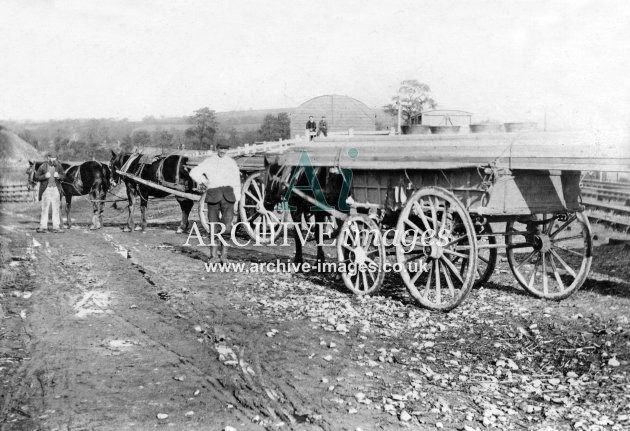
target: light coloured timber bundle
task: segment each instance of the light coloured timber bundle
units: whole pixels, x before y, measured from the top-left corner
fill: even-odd
[[[276,156],[280,164],[294,166],[299,165],[305,151],[312,166],[321,166],[376,170],[397,169],[454,169],[492,165],[503,168],[516,169],[584,171],[630,172],[630,146],[626,137],[619,135],[597,135],[585,132],[532,132],[520,134],[516,133],[453,135],[358,136],[328,138],[295,145]]]

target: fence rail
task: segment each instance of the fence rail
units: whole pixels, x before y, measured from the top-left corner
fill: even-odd
[[[597,223],[602,223],[626,232],[630,231],[630,183],[601,181],[599,180],[583,180],[581,186],[583,201],[587,210],[587,214],[590,219]]]
[[[37,197],[37,190],[29,190],[28,185],[21,183],[15,183],[13,184],[0,184],[0,202],[28,202],[35,201]]]

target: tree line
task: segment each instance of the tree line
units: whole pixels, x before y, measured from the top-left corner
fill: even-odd
[[[53,151],[63,160],[107,160],[111,150],[128,152],[146,147],[160,148],[166,152],[178,149],[210,150],[222,143],[235,146],[262,141],[273,141],[290,138],[290,118],[288,113],[267,114],[258,128],[239,131],[232,125],[221,125],[216,117],[216,112],[204,106],[185,119],[179,118],[156,119],[150,116],[136,122],[126,120],[100,119],[78,120],[74,119],[51,121],[38,124],[22,124],[15,122],[2,122],[5,126],[17,132],[20,137],[42,152]]]

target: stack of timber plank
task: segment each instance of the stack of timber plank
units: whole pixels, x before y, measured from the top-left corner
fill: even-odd
[[[527,133],[504,133],[453,135],[358,136],[352,137],[338,137],[301,143],[285,150],[282,154],[270,155],[281,164],[295,166],[305,163],[304,154],[308,155],[308,162],[315,166],[323,166],[356,169],[384,170],[393,169],[449,169],[468,168],[492,165],[501,168],[516,169],[586,171],[630,172],[630,140],[622,134],[597,134],[586,132],[531,132]]]

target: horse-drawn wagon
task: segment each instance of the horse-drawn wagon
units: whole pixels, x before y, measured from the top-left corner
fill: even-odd
[[[394,256],[404,283],[412,296],[425,307],[436,310],[451,310],[462,302],[475,283],[484,282],[492,275],[497,259],[497,249],[504,247],[511,270],[518,283],[535,296],[551,299],[566,298],[583,284],[590,269],[592,254],[591,230],[580,199],[580,171],[629,171],[630,154],[601,153],[602,147],[596,137],[585,133],[533,133],[509,133],[457,135],[365,136],[328,139],[295,146],[281,154],[269,156],[265,185],[268,209],[286,199],[286,192],[343,221],[337,241],[338,264],[352,264],[353,269],[341,274],[345,285],[356,295],[372,294],[381,288],[390,256]],[[315,180],[322,189],[321,198],[293,186],[295,177],[312,187]],[[493,231],[499,222],[506,225],[504,231]]]

